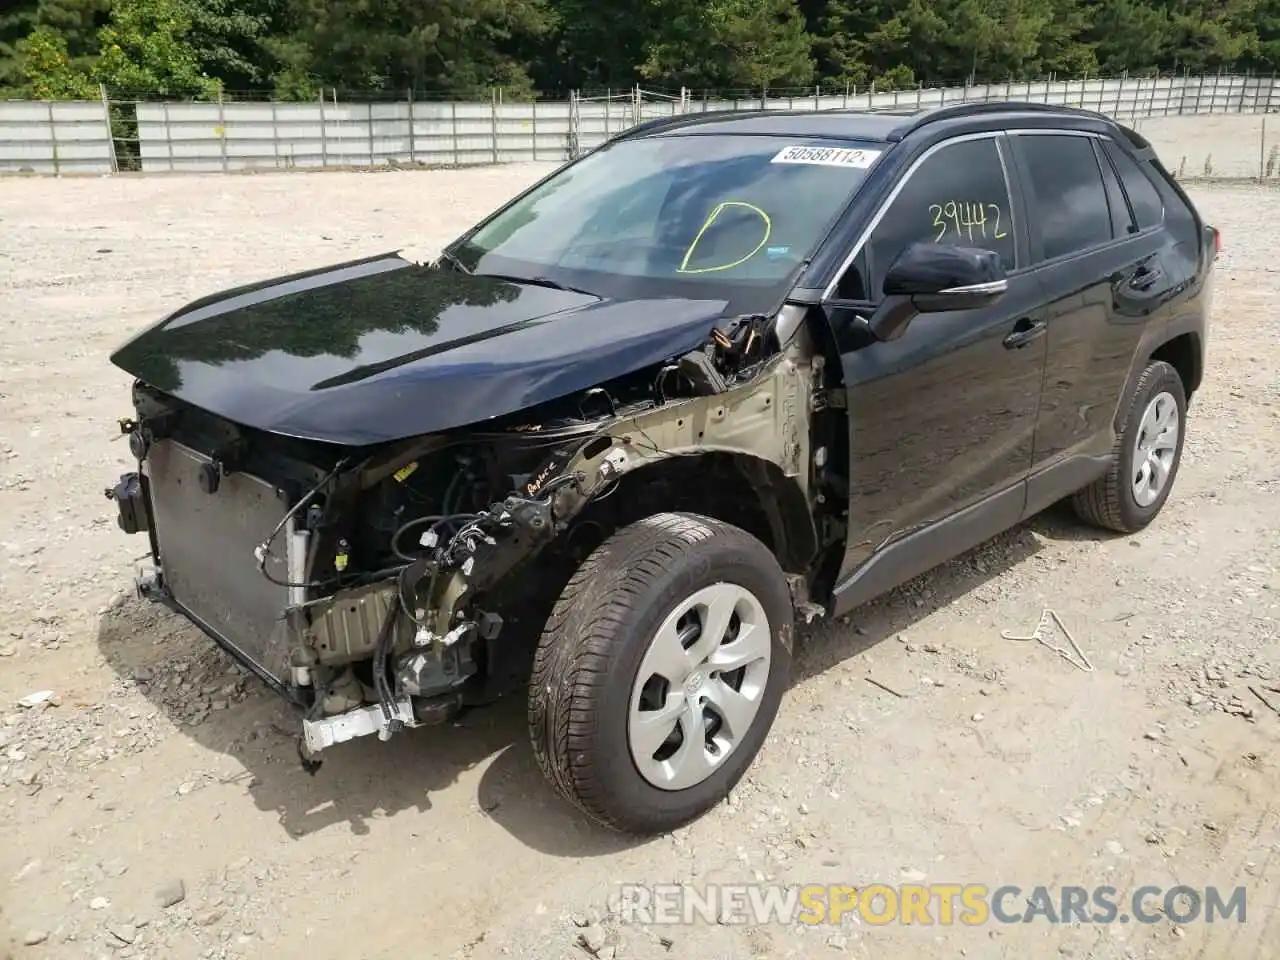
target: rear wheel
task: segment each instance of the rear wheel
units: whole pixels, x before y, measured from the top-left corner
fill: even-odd
[[[737,527],[693,514],[658,514],[621,530],[591,554],[566,587],[547,624],[536,655],[529,700],[530,736],[542,772],[560,794],[595,820],[616,830],[644,834],[668,831],[699,816],[724,797],[752,763],[771,726],[790,676],[793,610],[784,574],[770,550]]]
[[[1112,467],[1107,474],[1074,496],[1073,507],[1081,518],[1097,526],[1125,533],[1133,533],[1147,526],[1161,510],[1169,495],[1178,471],[1183,445],[1187,406],[1182,380],[1174,368],[1164,361],[1155,361],[1145,369],[1133,393],[1124,426],[1116,442]]]

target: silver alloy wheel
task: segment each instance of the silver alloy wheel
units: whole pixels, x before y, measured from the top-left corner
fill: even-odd
[[[1177,402],[1170,392],[1161,392],[1152,398],[1143,414],[1135,443],[1133,462],[1132,490],[1136,503],[1142,507],[1150,506],[1160,495],[1166,486],[1173,467],[1179,439],[1180,420]]]
[[[762,604],[750,591],[736,584],[720,582],[701,589],[677,605],[652,637],[633,684],[628,713],[628,740],[633,761],[644,779],[659,789],[682,790],[698,784],[714,773],[746,736],[760,708],[768,681],[772,649],[771,629]]]

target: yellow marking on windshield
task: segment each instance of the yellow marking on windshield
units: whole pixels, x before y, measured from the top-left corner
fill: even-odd
[[[721,271],[731,269],[746,262],[762,249],[771,236],[772,226],[771,219],[765,211],[751,203],[731,200],[719,203],[708,216],[690,244],[676,273],[697,274]],[[756,213],[764,222],[764,233],[758,244],[746,255],[728,264],[694,269],[687,269],[688,264],[703,236],[726,208],[733,206],[741,207]]]

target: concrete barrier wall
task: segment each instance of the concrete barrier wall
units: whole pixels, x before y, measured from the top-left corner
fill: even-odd
[[[127,102],[110,104],[118,139],[111,141],[107,105],[100,103],[0,102],[0,171],[48,173],[109,173],[118,166],[133,166],[132,156],[143,172],[219,172],[424,164],[442,166],[568,160],[638,123],[675,114],[730,109],[913,111],[957,103],[1014,100],[1085,107],[1133,125],[1155,141],[1169,168],[1186,177],[1231,178],[1280,176],[1272,151],[1280,131],[1280,83],[1273,78],[1212,76],[1151,79],[1107,79],[966,85],[883,92],[850,90],[842,94],[696,101],[683,92],[679,98],[633,91],[621,96],[521,103],[488,102],[286,103]]]
[[[0,172],[107,174],[113,171],[113,149],[106,107],[101,101],[81,102],[77,101],[55,102],[0,101]]]
[[[273,168],[373,166],[412,163],[453,166],[510,162],[567,160],[639,122],[680,113],[732,109],[915,111],[954,103],[1017,100],[1085,107],[1128,121],[1150,117],[1236,113],[1280,108],[1280,86],[1270,78],[1215,76],[984,84],[894,91],[726,100],[627,96],[524,103],[419,103],[345,104],[320,102],[304,104],[242,103],[138,103],[137,110],[139,152],[143,171],[197,172]]]
[[[1178,116],[1148,118],[1136,120],[1132,126],[1151,142],[1165,166],[1181,179],[1215,179],[1262,178],[1280,180],[1280,113],[1250,115]]]

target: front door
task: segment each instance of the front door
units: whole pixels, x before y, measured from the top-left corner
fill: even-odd
[[[860,585],[836,601],[845,609],[977,543],[1021,518],[1046,355],[1041,287],[1021,269],[1025,255],[1020,199],[1006,174],[1004,138],[994,134],[961,139],[937,146],[912,168],[826,307],[840,346],[850,433],[850,484],[847,550],[840,579],[845,581],[881,551],[895,555],[872,576],[859,575]],[[886,342],[860,339],[851,317],[874,308],[888,266],[908,243],[915,241],[982,247],[999,252],[1009,278],[1008,292],[991,308],[916,316],[899,339]]]

